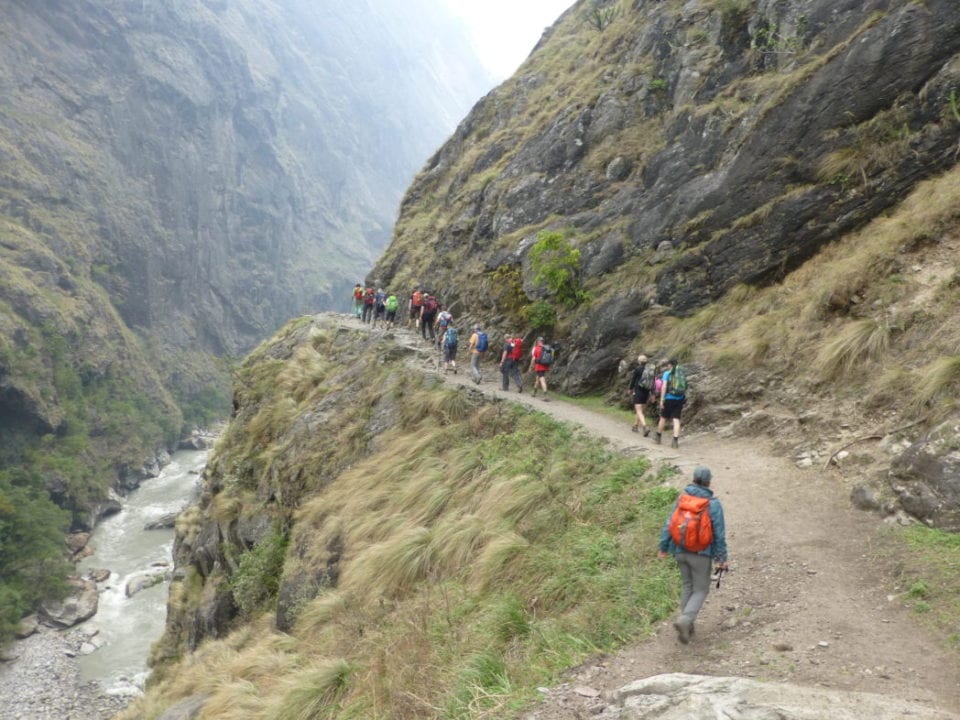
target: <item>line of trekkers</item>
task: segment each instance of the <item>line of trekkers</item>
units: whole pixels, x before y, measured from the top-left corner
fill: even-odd
[[[433,344],[441,354],[445,372],[458,372],[456,361],[459,342],[459,332],[449,308],[443,306],[434,294],[416,287],[411,293],[407,302],[407,327],[419,332],[424,341]],[[543,337],[538,337],[528,356],[524,353],[524,338],[505,334],[499,360],[502,390],[508,391],[511,379],[519,393],[523,392],[522,364],[529,359],[528,371],[534,374],[533,397],[540,393],[544,401],[549,401],[546,375],[554,361],[557,348],[546,343]],[[398,327],[399,301],[395,293],[363,286],[359,283],[354,286],[352,297],[354,313],[358,319],[375,327],[381,321],[386,330]],[[473,327],[468,343],[471,376],[476,385],[482,381],[482,364],[490,349],[490,339],[479,323]]]
[[[681,413],[686,398],[687,380],[684,370],[674,358],[658,363],[651,362],[646,355],[640,354],[627,389],[637,415],[631,429],[649,437],[650,429],[646,416],[648,408],[658,420],[654,441],[660,445],[667,420],[672,422],[672,447],[678,448],[681,428]],[[459,332],[449,308],[443,306],[435,295],[417,286],[407,299],[407,327],[419,332],[423,340],[434,345],[442,357],[444,371],[458,373],[456,361],[459,342]],[[533,397],[540,391],[543,400],[548,401],[547,375],[556,357],[557,349],[539,336],[529,354],[525,354],[523,337],[504,334],[499,359],[502,390],[508,391],[512,380],[518,392],[523,393],[523,364],[529,360],[527,371],[534,374]],[[395,293],[369,287],[363,288],[358,282],[353,291],[354,312],[357,318],[376,327],[380,321],[386,329],[396,328],[400,303]],[[490,349],[490,339],[479,323],[473,327],[468,343],[471,377],[478,385],[482,380],[482,363]]]

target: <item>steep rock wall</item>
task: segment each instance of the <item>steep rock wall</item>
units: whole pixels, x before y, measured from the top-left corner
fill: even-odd
[[[540,229],[566,232],[581,258],[580,280],[595,300],[575,310],[561,309],[559,322],[545,329],[563,341],[566,351],[556,374],[570,391],[604,384],[642,327],[646,310],[687,315],[741,283],[764,283],[777,279],[831,241],[886,211],[922,179],[953,165],[960,128],[955,99],[960,79],[960,13],[952,3],[841,2],[611,2],[612,20],[600,31],[590,22],[592,3],[579,2],[552,28],[517,75],[481,101],[421,173],[405,197],[392,244],[370,275],[403,291],[418,282],[432,287],[469,317],[515,329],[527,326],[526,304],[552,297],[533,279],[528,252]],[[506,313],[496,297],[520,298]]]

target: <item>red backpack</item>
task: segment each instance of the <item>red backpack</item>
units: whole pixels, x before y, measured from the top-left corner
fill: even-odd
[[[697,553],[708,548],[713,541],[713,534],[712,521],[708,511],[710,498],[702,497],[683,493],[678,500],[677,505],[669,521],[669,533],[676,544],[686,551]]]
[[[511,360],[519,361],[523,359],[523,338],[517,336],[510,341],[512,348],[508,356]]]

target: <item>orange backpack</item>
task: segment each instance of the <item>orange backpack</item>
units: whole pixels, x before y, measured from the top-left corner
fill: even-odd
[[[713,532],[712,523],[708,510],[710,498],[700,497],[688,494],[682,494],[678,500],[677,505],[669,521],[669,533],[676,544],[687,551],[696,553],[706,549],[713,541]]]

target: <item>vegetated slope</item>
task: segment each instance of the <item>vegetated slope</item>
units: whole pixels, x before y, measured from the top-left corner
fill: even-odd
[[[487,400],[479,393],[447,388],[407,366],[408,348],[348,326],[351,320],[307,317],[293,322],[252,354],[237,373],[235,415],[206,468],[200,504],[179,517],[166,634],[154,649],[155,679],[145,698],[135,701],[124,717],[149,720],[185,697],[203,705],[205,718],[381,717],[469,717],[519,701],[538,684],[595,651],[648,631],[671,608],[676,590],[665,567],[648,552],[676,491],[659,486],[645,458],[629,459],[537,413]]]
[[[427,2],[336,3],[295,0],[223,2],[135,3],[107,0],[49,3],[9,0],[0,18],[0,469],[24,464],[83,520],[118,475],[134,474],[157,448],[176,442],[183,420],[201,422],[228,409],[227,373],[213,358],[243,354],[294,314],[334,305],[385,244],[403,186],[486,85],[486,78],[451,19]]]
[[[582,0],[562,16],[516,75],[482,100],[420,174],[405,197],[392,243],[370,277],[405,292],[417,282],[438,290],[463,313],[517,328],[533,327],[558,337],[566,348],[555,378],[572,392],[606,385],[638,334],[648,334],[657,315],[688,316],[743,284],[754,287],[777,281],[827,245],[890,210],[920,181],[953,167],[960,130],[958,62],[960,13],[953,2],[870,2],[731,0],[640,2]],[[530,256],[539,231],[567,233],[575,293]]]
[[[628,415],[613,420],[562,401],[547,405],[523,395],[508,395],[590,427],[592,438],[526,409],[482,398],[468,381],[453,389],[415,370],[398,338],[358,331],[354,320],[327,318],[297,320],[253,355],[238,374],[237,412],[205,475],[201,504],[180,517],[167,635],[155,648],[156,673],[150,689],[122,717],[155,718],[171,706],[202,708],[205,718],[512,717],[531,692],[570,668],[569,683],[611,690],[635,678],[670,671],[742,674],[886,695],[895,700],[872,699],[890,716],[910,698],[927,704],[910,709],[925,717],[946,717],[928,707],[956,703],[956,656],[913,625],[925,617],[951,628],[957,581],[936,564],[956,561],[956,545],[942,544],[933,563],[906,554],[901,538],[915,538],[932,549],[942,542],[940,532],[887,533],[876,521],[836,502],[845,492],[833,479],[765,455],[768,443],[731,442],[698,432],[680,453],[650,445],[650,459],[681,467],[684,477],[701,461],[715,469],[727,510],[736,571],[705,610],[695,652],[676,644],[669,629],[654,640],[638,643],[675,603],[671,564],[652,559],[659,529],[681,479],[652,473],[647,459],[618,457],[595,439],[609,436],[617,447],[635,450],[639,439],[628,431]],[[530,717],[559,718],[599,712],[602,705],[563,685]],[[832,547],[836,527],[847,528],[860,542]],[[828,699],[811,692],[808,702],[857,704],[855,695]],[[770,543],[770,517],[780,517],[777,543]],[[906,572],[895,596],[891,573]],[[627,644],[616,656],[595,653]],[[828,649],[806,646],[828,637]],[[888,645],[878,653],[877,631]]]

